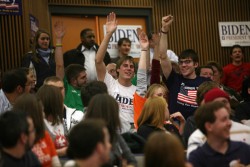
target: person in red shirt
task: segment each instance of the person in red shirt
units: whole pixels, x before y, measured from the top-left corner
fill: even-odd
[[[227,65],[223,68],[223,73],[222,84],[231,88],[237,91],[237,92],[241,92],[243,79],[250,76],[250,63],[247,63],[243,62],[244,52],[243,48],[239,45],[234,45],[233,47],[232,45],[231,53],[232,63]]]

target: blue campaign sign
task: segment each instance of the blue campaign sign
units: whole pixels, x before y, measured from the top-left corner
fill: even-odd
[[[22,0],[0,0],[0,15],[22,15]]]

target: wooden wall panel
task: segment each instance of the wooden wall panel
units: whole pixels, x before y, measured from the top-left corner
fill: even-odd
[[[173,50],[178,54],[185,49],[191,48],[197,51],[200,56],[200,64],[204,64],[210,60],[214,60],[224,65],[230,62],[229,49],[220,46],[218,27],[218,21],[250,21],[250,1],[246,0],[196,0],[113,0],[109,2],[103,2],[99,0],[64,0],[64,4],[59,0],[48,0],[50,5],[71,5],[94,6],[122,7],[137,8],[152,8],[152,15],[153,23],[150,27],[152,31],[158,31],[160,27],[161,19],[163,15],[171,14],[176,17],[169,34],[169,48]],[[246,61],[250,61],[249,55],[250,51],[249,47],[245,47],[246,56],[245,57]]]
[[[4,70],[9,69],[20,66],[19,65],[20,59],[22,52],[24,52],[24,34],[22,30],[23,24],[21,16],[1,16],[0,23],[0,40],[1,38],[0,47],[0,55],[1,53],[0,60],[0,71],[6,71]]]
[[[99,0],[27,0],[23,0],[24,6],[23,16],[0,16],[0,36],[1,40],[0,45],[0,65],[1,65],[0,69],[5,70],[14,67],[20,63],[20,56],[29,50],[29,37],[30,39],[28,14],[31,13],[39,19],[41,27],[50,30],[51,24],[49,16],[48,5],[80,6],[93,7],[103,7],[111,10],[114,9],[119,10],[119,8],[148,8],[152,9],[152,17],[153,21],[149,28],[155,31],[159,30],[162,16],[170,13],[176,18],[169,33],[169,47],[178,54],[183,50],[189,48],[195,49],[200,54],[200,63],[203,64],[210,60],[215,60],[224,65],[230,62],[229,52],[229,48],[225,48],[220,46],[218,27],[218,21],[250,21],[250,0],[111,0],[110,2],[106,2]],[[245,60],[249,62],[250,60],[250,47],[245,47]]]

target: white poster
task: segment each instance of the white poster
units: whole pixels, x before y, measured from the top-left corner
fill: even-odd
[[[117,44],[120,38],[121,38],[125,37],[130,39],[131,41],[131,50],[129,55],[135,58],[138,58],[140,55],[140,47],[139,40],[138,38],[136,29],[138,28],[142,28],[142,26],[140,25],[119,25],[116,30],[113,34],[109,42],[108,49],[107,51],[109,52],[111,58],[116,58],[118,55],[118,48]],[[106,30],[105,26],[107,25],[104,25],[104,35],[106,34]]]
[[[250,22],[219,22],[219,30],[221,46],[224,47],[230,47],[237,44],[237,45],[246,46],[250,46]]]

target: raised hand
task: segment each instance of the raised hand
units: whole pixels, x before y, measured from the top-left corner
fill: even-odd
[[[148,50],[149,46],[149,42],[148,38],[146,34],[142,29],[138,28],[137,29],[137,33],[138,35],[141,48],[141,50]]]
[[[162,25],[161,30],[163,33],[167,33],[168,32],[171,25],[173,21],[173,16],[171,15],[166,16],[162,17]]]
[[[152,39],[154,47],[159,45],[160,38],[160,34],[158,33],[153,33],[152,35]]]
[[[112,33],[116,30],[117,26],[116,14],[113,12],[111,12],[111,14],[110,12],[108,16],[107,14],[106,29],[106,33]]]
[[[54,24],[54,32],[56,36],[57,39],[60,39],[64,37],[66,31],[65,30],[65,26],[64,28],[63,22],[59,21],[55,21],[57,22]]]
[[[170,115],[170,119],[174,119],[174,118],[179,120],[181,123],[185,122],[185,118],[183,116],[180,112],[176,112]]]

